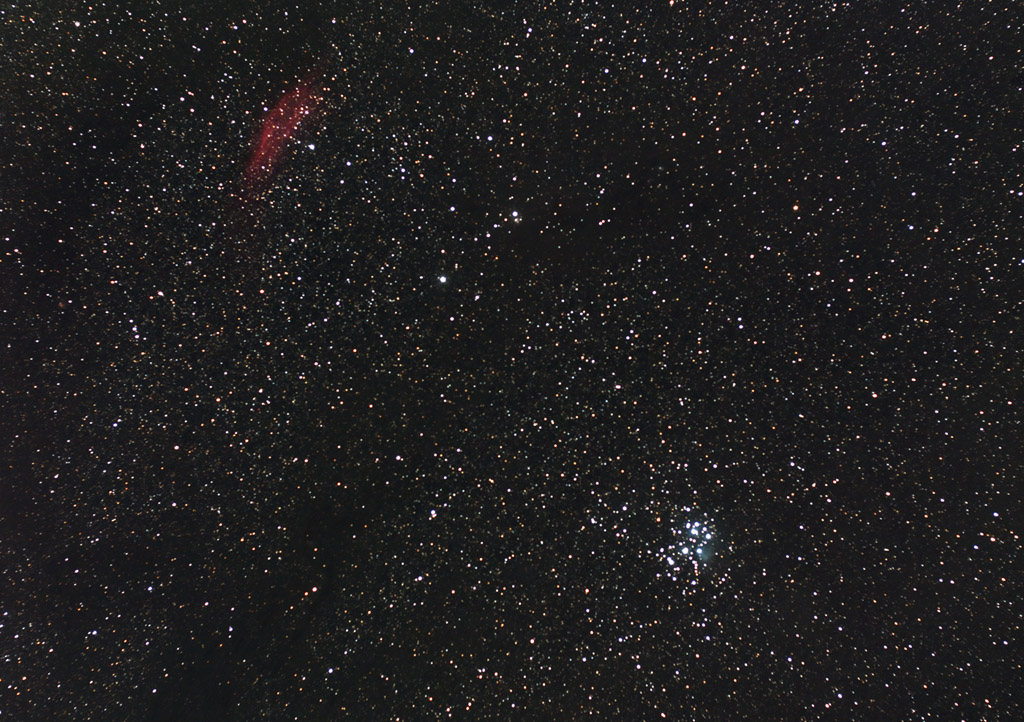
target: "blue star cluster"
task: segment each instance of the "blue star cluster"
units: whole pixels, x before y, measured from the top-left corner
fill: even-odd
[[[691,521],[679,528],[671,529],[671,542],[658,548],[657,555],[664,563],[668,569],[663,573],[674,581],[690,576],[688,567],[692,566],[692,580],[690,584],[696,586],[701,567],[705,561],[705,547],[710,545],[713,537],[710,527],[699,521]]]

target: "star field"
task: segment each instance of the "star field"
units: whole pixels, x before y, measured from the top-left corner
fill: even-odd
[[[6,447],[0,487],[0,720],[150,720],[1017,720],[1023,717],[1021,380],[1024,376],[1024,35],[1014,3],[705,2],[603,3],[576,1],[366,6],[320,3],[9,3],[0,10],[0,244],[0,434]]]

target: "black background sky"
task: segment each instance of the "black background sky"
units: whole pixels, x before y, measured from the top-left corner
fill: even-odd
[[[1014,720],[1022,717],[1021,399],[1024,184],[1024,40],[1017,3],[674,2],[644,5],[609,2],[425,3],[372,8],[310,3],[10,2],[0,10],[0,351],[4,460],[0,494],[0,712],[9,720],[660,719]],[[263,119],[305,81],[320,95],[258,185],[243,180]]]

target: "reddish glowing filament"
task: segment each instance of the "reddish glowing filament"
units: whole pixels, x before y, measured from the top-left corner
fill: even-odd
[[[270,178],[282,160],[285,148],[306,120],[311,116],[318,106],[320,99],[311,80],[307,79],[282,97],[273,108],[266,114],[246,170],[246,181],[251,191],[255,191]]]

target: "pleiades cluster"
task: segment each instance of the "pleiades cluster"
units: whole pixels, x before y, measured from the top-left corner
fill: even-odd
[[[292,2],[12,2],[0,7],[0,487],[0,720],[970,720],[1024,720],[1022,501],[1024,336],[1024,35],[1017,3],[610,1],[362,3]]]

